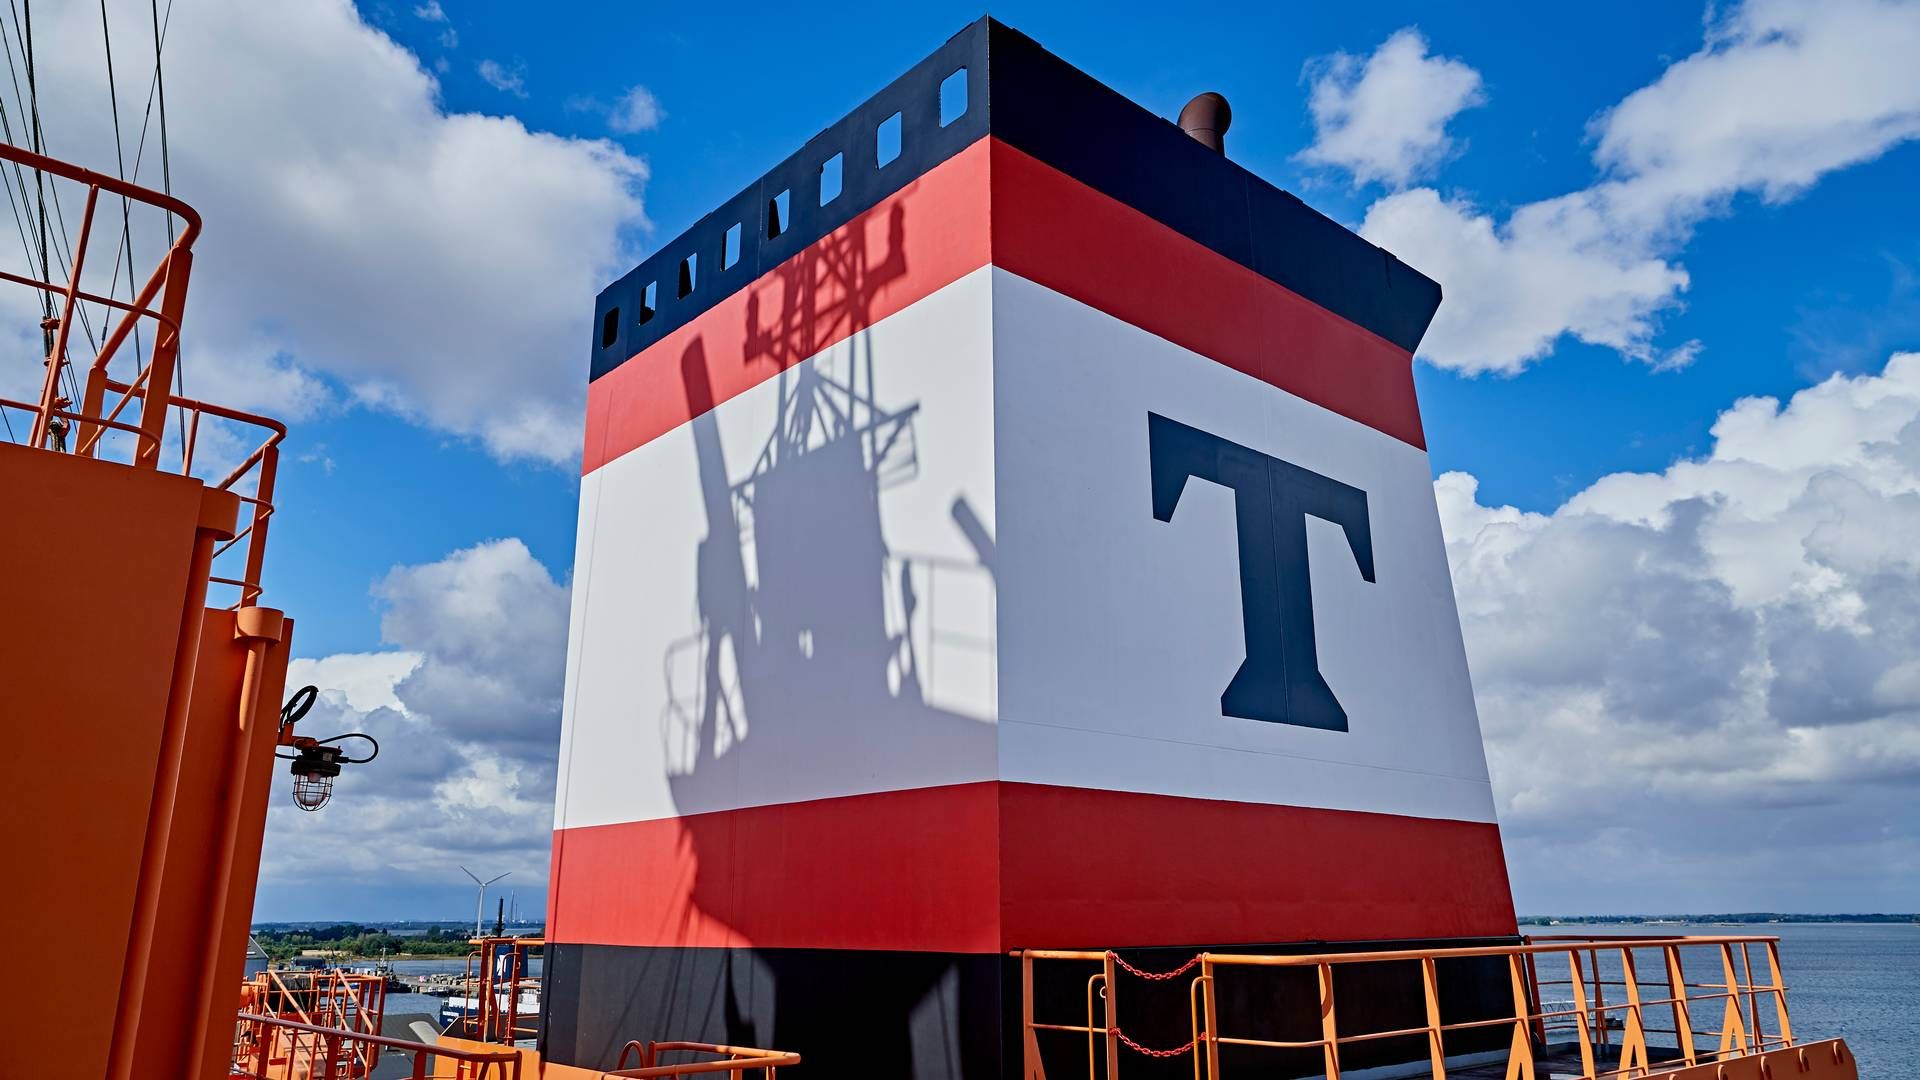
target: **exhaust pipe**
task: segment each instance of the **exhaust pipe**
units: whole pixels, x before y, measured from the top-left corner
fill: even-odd
[[[1179,115],[1178,124],[1181,130],[1193,139],[1217,153],[1224,154],[1224,137],[1231,123],[1231,108],[1223,95],[1209,91],[1195,96],[1184,106]]]

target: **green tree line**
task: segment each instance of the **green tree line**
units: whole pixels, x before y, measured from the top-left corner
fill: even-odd
[[[256,930],[252,937],[272,961],[281,962],[300,954],[303,950],[316,949],[339,951],[357,958],[375,958],[385,955],[442,956],[464,956],[472,951],[466,931],[431,928],[423,933],[401,937],[383,930],[352,924],[339,924],[334,926],[281,930]]]

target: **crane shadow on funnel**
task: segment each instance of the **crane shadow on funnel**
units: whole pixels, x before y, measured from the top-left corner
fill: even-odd
[[[872,330],[875,295],[905,275],[905,207],[895,205],[883,231],[849,227],[811,247],[747,296],[744,364],[777,367],[770,423],[764,403],[717,402],[712,364],[733,362],[694,338],[680,357],[706,530],[693,559],[697,612],[664,658],[669,699],[659,715],[670,789],[694,867],[680,926],[664,928],[663,940],[711,940],[718,925],[740,948],[655,951],[643,984],[671,989],[660,1005],[680,1014],[647,1018],[644,1026],[718,1041],[794,1048],[821,1074],[881,1066],[889,1076],[956,1076],[998,1055],[998,974],[994,963],[958,964],[951,953],[781,947],[781,915],[764,904],[770,891],[818,911],[804,876],[775,868],[790,835],[753,835],[752,819],[712,811],[986,779],[995,762],[994,551],[990,529],[962,490],[924,488],[928,453],[978,453],[985,429],[964,444],[930,448],[919,436],[923,408],[942,408],[942,400],[898,401],[878,390],[879,377],[912,384],[916,357],[879,355]],[[912,519],[916,537],[927,537],[930,519],[939,521],[949,552],[936,557],[902,550],[889,540],[889,525]],[[848,925],[845,940],[860,941],[864,929]],[[777,873],[771,886],[748,878]],[[903,872],[872,864],[872,875]]]

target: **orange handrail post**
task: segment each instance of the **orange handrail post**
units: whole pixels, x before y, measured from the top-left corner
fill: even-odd
[[[1767,954],[1771,993],[1775,998],[1780,1037],[1786,1045],[1792,1045],[1794,1040],[1785,995],[1786,989],[1778,957],[1778,939],[1769,939],[1763,943]]]
[[[1733,962],[1731,945],[1723,944],[1720,949],[1726,998],[1721,1031],[1720,1054],[1724,1057],[1729,1050],[1736,1049],[1744,1052],[1750,1048],[1742,1010],[1739,1003],[1737,974]]]
[[[1023,1068],[1024,1080],[1044,1080],[1044,1070],[1042,1066],[1037,1043],[1037,1035],[1034,1029],[1033,980],[1033,958],[1024,954],[1021,958],[1023,1038]]]
[[[1687,999],[1684,971],[1677,945],[1669,943],[1663,950],[1665,957],[1669,990],[1676,1038],[1685,1063],[1690,1066],[1698,1062]]]
[[[1751,1034],[1756,1050],[1766,1047],[1767,1041],[1758,1006],[1758,997],[1752,974],[1752,963],[1748,944],[1742,941],[1740,951],[1742,970],[1745,982],[1745,993],[1748,1004]]]
[[[1589,949],[1588,958],[1593,971],[1594,989],[1594,1007],[1600,1045],[1604,1048],[1611,1046],[1611,1029],[1607,1022],[1606,1009],[1599,957],[1599,950]]]
[[[1533,954],[1526,954],[1524,958],[1531,1013],[1534,1017],[1533,1028],[1535,1038],[1543,1045],[1547,1042],[1546,1022],[1542,1015],[1543,1009],[1540,999],[1537,968]]]
[[[1534,1075],[1531,1037],[1532,1019],[1530,1007],[1530,997],[1526,984],[1522,954],[1512,953],[1506,957],[1514,1013],[1513,1028],[1507,1077],[1511,1080],[1530,1080]]]
[[[100,416],[103,411],[108,378],[107,368],[112,358],[142,315],[160,322],[162,332],[169,327],[163,315],[149,307],[166,280],[171,257],[163,258],[131,304],[124,305],[106,298],[88,296],[90,300],[106,303],[127,312],[102,344],[88,373],[83,409],[87,416]],[[91,455],[99,432],[91,432],[92,438],[83,438],[76,444],[78,453]],[[151,370],[143,366],[135,379],[134,384],[140,384]],[[115,416],[128,399],[123,398],[113,411]],[[188,239],[184,235],[175,244],[176,250]],[[81,432],[88,433],[84,424]],[[177,322],[172,328],[178,330]]]
[[[1585,980],[1578,949],[1568,949],[1567,954],[1569,965],[1569,979],[1573,996],[1573,1010],[1575,1027],[1581,1056],[1582,1075],[1589,1077],[1594,1073],[1592,1022],[1596,1016],[1590,1016]]]
[[[242,608],[255,604],[262,592],[261,582],[264,571],[264,555],[270,516],[273,512],[273,499],[279,452],[277,445],[269,443],[263,451],[254,499],[244,580],[247,584],[243,587],[239,603]]]
[[[1119,1059],[1118,1018],[1116,995],[1117,985],[1114,954],[1110,950],[1103,956],[1103,978],[1102,993],[1105,1005],[1104,1014],[1106,1033],[1106,1069],[1108,1080],[1118,1080]]]
[[[1208,1034],[1207,1051],[1208,1080],[1217,1080],[1219,1073],[1218,1051],[1219,1035],[1215,986],[1211,956],[1203,953],[1201,959],[1206,1030]]]
[[[1331,963],[1324,962],[1317,965],[1322,1036],[1323,1042],[1322,1046],[1326,1080],[1340,1080],[1340,1071],[1338,1048],[1339,1040],[1335,1010],[1333,975],[1333,967]]]
[[[40,404],[41,410],[30,435],[30,445],[39,448],[44,447],[50,430],[53,411],[59,400],[59,376],[66,363],[67,343],[99,189],[95,186],[89,186],[77,245],[73,249],[71,270],[62,308],[62,314],[56,327],[48,357]]]
[[[1438,990],[1437,963],[1431,956],[1420,960],[1424,1003],[1428,1030],[1430,1061],[1433,1080],[1444,1080],[1446,1073],[1444,1061],[1445,1056]]]
[[[1626,1015],[1625,1028],[1622,1035],[1620,1071],[1624,1073],[1637,1068],[1643,1075],[1649,1066],[1645,1040],[1645,1033],[1641,997],[1632,948],[1621,948]]]
[[[157,466],[159,437],[164,433],[167,401],[173,387],[181,340],[180,321],[183,316],[188,282],[192,263],[192,252],[183,248],[177,248],[168,255],[168,265],[161,311],[171,330],[164,329],[157,337],[148,365],[150,372],[147,395],[141,411],[141,428],[156,438],[146,458],[136,456],[136,464],[151,467]]]

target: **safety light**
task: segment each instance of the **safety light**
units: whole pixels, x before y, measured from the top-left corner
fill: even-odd
[[[325,806],[330,799],[334,780],[341,772],[342,752],[339,747],[316,744],[299,748],[298,755],[291,760],[290,771],[294,777],[293,794],[295,803],[304,811],[316,811]]]
[[[323,740],[293,735],[293,727],[312,707],[318,696],[317,687],[309,685],[296,692],[283,707],[279,730],[278,745],[294,751],[289,754],[276,751],[276,757],[290,761],[290,771],[294,778],[293,799],[303,811],[318,811],[330,801],[334,780],[340,775],[343,764],[359,764],[373,760],[379,753],[379,744],[372,736],[362,733],[347,733]],[[349,757],[339,743],[349,739],[363,739],[372,748],[364,758]]]

